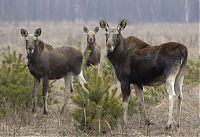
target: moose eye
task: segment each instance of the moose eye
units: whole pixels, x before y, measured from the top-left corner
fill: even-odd
[[[107,39],[109,35],[109,34],[107,32],[105,35]]]
[[[106,43],[108,40],[108,35],[109,37],[108,33],[105,34],[106,38]]]

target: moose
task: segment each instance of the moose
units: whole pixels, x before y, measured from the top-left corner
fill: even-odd
[[[145,108],[143,93],[143,86],[155,86],[163,84],[166,84],[166,89],[168,93],[169,97],[169,108],[168,119],[166,129],[170,129],[172,125],[173,121],[173,110],[174,102],[177,97],[178,101],[177,127],[181,126],[180,125],[180,119],[182,99],[183,97],[182,91],[182,87],[184,76],[184,72],[187,61],[188,52],[186,47],[182,44],[174,42],[169,42],[156,46],[152,46],[133,36],[131,36],[124,38],[121,32],[126,27],[127,21],[126,19],[121,20],[117,27],[109,27],[107,21],[101,18],[99,22],[101,28],[105,30],[106,40],[107,57],[111,62],[114,67],[116,76],[120,82],[123,101],[124,113],[123,119],[125,124],[126,124],[127,119],[128,99],[130,95],[130,84],[133,84],[135,89],[136,95],[138,99],[139,109],[141,116],[141,120],[148,126],[153,123],[148,119]]]
[[[95,34],[99,31],[99,27],[95,27],[94,31],[89,31],[89,30],[85,25],[83,28],[84,31],[87,35],[87,46],[84,53],[86,55],[87,52],[90,51],[89,55],[86,61],[86,66],[98,66],[100,63],[101,53],[101,49],[100,45],[97,44],[95,35],[97,35]]]
[[[39,39],[38,38],[41,34],[41,28],[36,29],[34,33],[35,34],[28,34],[27,30],[23,28],[21,28],[21,34],[25,39],[27,55],[28,63],[27,65],[31,74],[33,75],[34,79],[34,85],[32,95],[32,112],[36,112],[37,93],[40,82],[42,80],[43,89],[42,92],[43,99],[44,105],[44,114],[48,114],[47,104],[48,94],[48,80],[59,79],[63,77],[64,77],[66,89],[67,90],[73,91],[72,80],[73,77],[85,90],[84,84],[86,84],[81,68],[82,64],[83,56],[81,52],[72,47],[66,47],[66,46],[54,48],[50,45],[46,43]],[[62,114],[65,110],[67,98],[66,100],[66,92],[65,90],[64,104],[62,108],[61,112]]]

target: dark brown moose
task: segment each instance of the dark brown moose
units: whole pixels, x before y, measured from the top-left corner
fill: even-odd
[[[77,50],[72,47],[67,47],[63,46],[63,47],[54,48],[50,45],[37,38],[41,35],[41,28],[36,29],[36,31],[32,34],[28,34],[28,31],[22,28],[21,30],[21,34],[25,39],[27,55],[28,63],[28,67],[31,74],[33,75],[34,79],[34,85],[32,98],[32,102],[33,106],[32,111],[34,112],[36,111],[37,93],[40,82],[42,79],[43,88],[42,92],[44,104],[44,114],[48,114],[47,104],[48,84],[48,80],[59,79],[63,77],[64,77],[66,89],[67,90],[73,91],[72,82],[72,80],[73,76],[75,80],[82,85],[83,89],[86,82],[83,76],[81,68],[82,64],[83,57],[81,52]],[[66,90],[65,93],[65,99],[63,107],[61,112],[64,112],[66,104]]]
[[[188,53],[187,48],[183,45],[179,43],[173,42],[169,42],[156,46],[152,46],[146,43],[135,37],[131,36],[124,38],[121,32],[126,26],[127,22],[126,20],[122,20],[117,27],[113,28],[109,26],[106,20],[100,19],[100,27],[105,30],[106,36],[106,40],[107,56],[110,61],[114,67],[117,78],[120,82],[123,99],[124,107],[124,122],[126,123],[127,118],[128,100],[130,93],[130,84],[134,85],[139,105],[141,115],[144,120],[145,124],[149,126],[151,123],[148,118],[146,112],[144,104],[143,90],[143,86],[156,86],[165,83],[166,87],[169,97],[169,107],[168,120],[166,128],[168,129],[171,128],[173,121],[173,115],[172,117],[174,103],[175,99],[178,99],[178,105],[177,126],[180,127],[180,118],[182,98],[183,98],[182,91],[182,87],[184,76],[184,70],[186,65]]]

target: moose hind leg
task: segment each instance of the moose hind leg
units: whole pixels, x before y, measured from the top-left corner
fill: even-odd
[[[74,76],[76,82],[78,82],[82,87],[85,91],[88,91],[85,87],[84,85],[87,84],[87,83],[83,75],[83,74],[82,70],[79,74]]]
[[[48,100],[48,77],[44,77],[43,80],[43,89],[42,93],[44,105],[44,114],[47,115],[48,115],[48,106],[47,108]]]
[[[175,98],[176,97],[174,87],[175,80],[175,76],[170,76],[166,81],[166,87],[169,97],[169,109],[168,116],[168,120],[166,128],[167,130],[171,128],[173,121],[173,110]]]
[[[177,113],[177,126],[180,127],[180,122],[181,108],[183,96],[182,91],[183,80],[184,78],[183,74],[179,73],[178,74],[175,80],[175,92],[178,98],[177,106],[178,104]]]
[[[150,126],[151,123],[150,122],[147,116],[146,110],[145,107],[144,99],[143,92],[143,87],[139,85],[134,85],[135,87],[136,95],[138,99],[139,109],[141,116],[141,120],[142,122],[144,117],[145,124],[148,126]]]
[[[73,85],[73,81],[71,76],[70,85],[70,91],[73,92],[74,90]]]
[[[37,96],[38,88],[40,83],[40,79],[38,79],[34,77],[34,84],[32,96],[32,112],[36,112]]]

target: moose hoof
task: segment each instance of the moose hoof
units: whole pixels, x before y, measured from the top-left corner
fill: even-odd
[[[145,124],[148,126],[156,124],[152,122],[151,122],[148,118],[146,121],[145,119]]]
[[[145,119],[145,124],[148,126],[150,126],[150,120],[148,118],[146,121]]]
[[[65,105],[64,105],[61,110],[60,114],[62,115],[67,112],[66,111]]]
[[[170,124],[166,126],[166,130],[170,130],[172,126],[172,124]]]
[[[65,110],[62,109],[60,113],[62,116],[65,112]]]
[[[44,111],[44,115],[48,115],[48,112],[46,111]]]
[[[32,108],[32,113],[36,113],[36,108]]]

